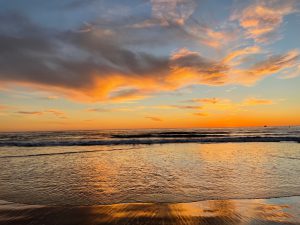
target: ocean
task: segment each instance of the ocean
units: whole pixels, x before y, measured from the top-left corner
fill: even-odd
[[[0,200],[26,204],[61,205],[97,205],[123,203],[180,203],[206,200],[276,198],[300,195],[300,127],[259,127],[254,128],[176,129],[116,130],[70,131],[36,132],[20,132],[0,133]]]

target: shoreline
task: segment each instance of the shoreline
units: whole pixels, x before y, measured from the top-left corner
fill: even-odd
[[[51,225],[55,224],[64,225],[113,224],[185,224],[229,225],[240,224],[252,224],[283,225],[287,224],[300,225],[300,196],[286,197],[266,199],[250,199],[218,200],[212,200],[184,203],[124,203],[109,205],[79,206],[56,206],[30,205],[14,203],[0,200],[0,225],[9,225],[13,224],[24,225],[28,224],[35,225]]]
[[[150,202],[144,201],[131,201],[111,203],[88,204],[50,204],[18,202],[0,199],[0,206],[3,205],[7,204],[14,205],[12,204],[28,206],[50,207],[87,207],[108,206],[120,205],[137,204],[188,204],[205,202],[214,201],[246,201],[263,200],[267,201],[270,200],[295,198],[295,199],[299,198],[299,205],[300,203],[300,195],[296,194],[297,195],[284,195],[280,196],[260,197],[238,198],[240,197],[234,198],[219,198],[203,199],[192,201],[183,201],[185,200],[179,201],[148,201]]]

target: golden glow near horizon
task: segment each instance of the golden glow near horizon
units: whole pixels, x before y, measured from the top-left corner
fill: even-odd
[[[219,3],[219,1],[171,0],[166,1],[156,0],[141,2],[136,0],[128,2],[118,1],[111,3],[98,0],[80,7],[72,0],[68,0],[64,3],[50,2],[46,4],[36,3],[31,7],[20,3],[2,2],[0,33],[0,49],[2,56],[0,60],[0,131],[31,130],[150,128],[232,127],[237,126],[279,126],[300,125],[300,107],[299,100],[300,68],[299,19],[300,3],[296,0],[269,0]]]

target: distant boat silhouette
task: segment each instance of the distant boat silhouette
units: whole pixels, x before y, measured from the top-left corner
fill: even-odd
[[[264,127],[267,127],[267,125],[264,125]]]

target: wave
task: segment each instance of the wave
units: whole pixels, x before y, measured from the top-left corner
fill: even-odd
[[[48,141],[25,141],[0,141],[0,147],[40,147],[63,146],[90,146],[113,145],[138,145],[143,144],[147,145],[156,144],[181,143],[226,143],[249,142],[295,142],[300,143],[300,137],[282,136],[271,136],[265,137],[257,136],[235,137],[218,137],[210,138],[212,137],[200,138],[188,137],[184,136],[179,138],[157,138],[153,139],[149,138],[143,138],[139,137],[119,139],[113,140],[114,139],[106,140],[82,140]]]
[[[201,137],[208,137],[225,136],[229,134],[230,134],[230,132],[224,131],[220,131],[218,132],[200,132],[202,133],[196,132],[163,132],[151,133],[131,134],[112,134],[111,137],[114,138],[158,138],[179,138],[179,137],[183,138],[184,137],[188,138]]]

